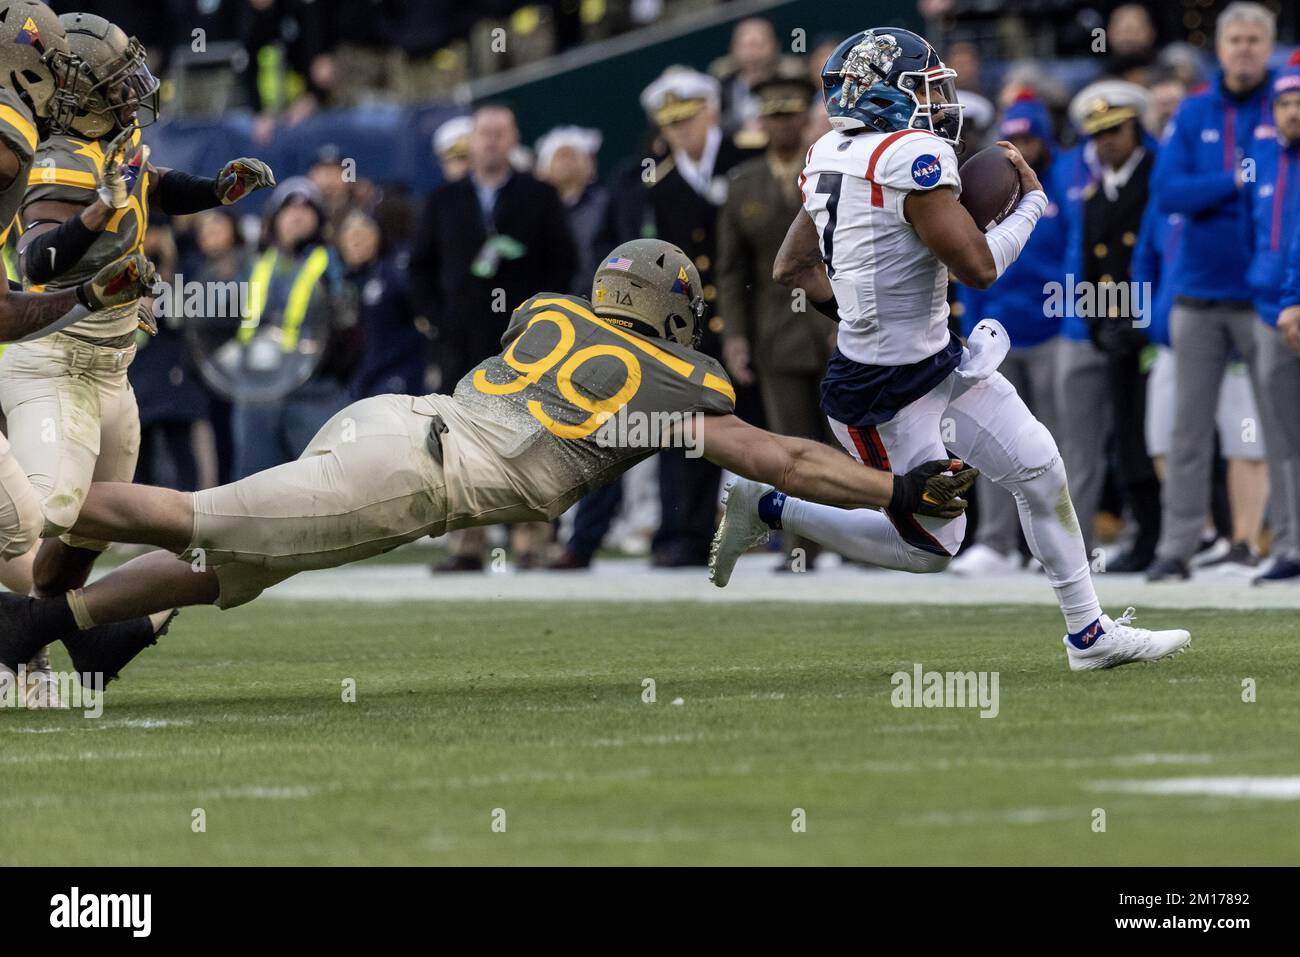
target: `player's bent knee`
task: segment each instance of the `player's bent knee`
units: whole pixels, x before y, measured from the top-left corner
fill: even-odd
[[[42,518],[38,508],[25,512],[20,508],[8,513],[0,523],[0,560],[9,561],[24,555],[33,549],[39,541],[42,524]]]
[[[919,551],[915,559],[917,572],[925,574],[941,572],[945,570],[952,561],[952,555],[940,555],[929,552]]]
[[[1024,482],[1049,472],[1058,471],[1064,476],[1064,470],[1058,446],[1050,431],[1040,422],[1035,420],[1017,434],[1011,451],[1011,471],[1006,477],[1006,482]]]
[[[81,497],[67,493],[53,492],[40,503],[40,508],[43,518],[42,538],[56,538],[69,532],[76,523],[80,513],[82,502]]]
[[[0,510],[0,559],[8,561],[26,554],[34,548],[39,541],[44,521],[40,503],[33,492],[25,491],[10,498]]]
[[[256,599],[267,589],[293,576],[296,572],[289,570],[277,570],[253,563],[231,562],[216,567],[217,593],[213,603],[219,609],[223,611],[239,607]]]
[[[945,570],[952,560],[953,556],[949,554],[942,554],[915,546],[907,543],[906,547],[906,570],[918,574],[925,574],[941,572]]]

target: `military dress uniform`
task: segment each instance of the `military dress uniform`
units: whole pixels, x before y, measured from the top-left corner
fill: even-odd
[[[0,400],[7,418],[10,442],[40,499],[46,535],[63,535],[74,525],[92,481],[130,482],[134,476],[140,441],[139,411],[126,373],[135,355],[139,300],[96,311],[59,332],[35,341],[9,345],[0,359]],[[85,206],[97,200],[96,183],[104,170],[106,140],[87,140],[58,133],[39,145],[22,208],[39,201],[56,201]],[[153,173],[139,152],[122,169],[129,185],[128,207],[117,211],[80,260],[47,285],[24,284],[28,292],[71,288],[91,277],[104,266],[142,248],[148,225],[148,193]],[[69,537],[71,546],[103,551],[107,543]],[[138,130],[132,146],[139,146]]]
[[[742,162],[733,172],[729,192],[718,221],[718,311],[724,322],[724,336],[746,339],[768,428],[781,434],[829,442],[832,437],[821,409],[820,382],[833,348],[836,324],[805,301],[801,308],[789,289],[772,279],[772,266],[789,228],[803,204],[798,183],[804,158],[800,151],[787,163],[772,152]],[[763,115],[806,111],[813,87],[805,80],[775,80],[757,87]],[[809,540],[786,540],[787,551],[801,547],[810,560],[818,547]]]
[[[717,272],[717,218],[730,190],[730,172],[757,152],[740,146],[715,125],[698,162],[674,152],[657,163],[649,184],[648,218],[654,237],[676,244],[693,261],[701,276],[704,298],[712,309],[699,350],[717,359],[721,354],[721,333],[726,319],[718,311]],[[661,525],[651,544],[657,565],[706,565],[716,517],[721,469],[701,458],[689,459],[678,449],[660,455]],[[650,117],[661,126],[688,119],[716,104],[716,80],[693,71],[671,68],[642,93],[642,103]],[[762,422],[756,396],[742,389],[737,401],[741,415],[749,421]]]
[[[1116,454],[1116,475],[1122,496],[1138,528],[1132,547],[1136,565],[1143,569],[1153,558],[1161,527],[1160,484],[1145,445],[1147,374],[1143,356],[1149,341],[1141,330],[1133,327],[1133,315],[1096,315],[1089,320],[1090,337],[1106,357],[1112,407],[1114,412],[1113,441]],[[1085,194],[1083,214],[1083,275],[1088,282],[1106,286],[1131,282],[1131,263],[1148,198],[1148,184],[1154,157],[1139,146],[1126,180],[1110,196],[1100,184],[1093,184]]]

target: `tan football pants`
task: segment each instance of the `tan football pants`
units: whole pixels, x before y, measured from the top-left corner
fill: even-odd
[[[23,492],[9,477],[15,465],[27,475],[41,515],[38,531],[43,537],[60,536],[71,546],[103,551],[108,543],[64,535],[74,525],[92,481],[132,482],[140,446],[140,426],[135,396],[126,376],[136,347],[110,348],[94,345],[60,333],[37,341],[6,346],[0,360],[0,403],[6,415],[11,452],[0,466],[0,479],[4,500],[0,502],[0,519],[8,531],[11,515],[21,513]],[[15,550],[25,537],[17,535],[7,549]]]
[[[0,434],[0,559],[7,561],[23,556],[37,543],[44,522],[39,499],[23,469],[19,465],[7,439]]]
[[[184,558],[199,568],[213,566],[221,588],[217,607],[231,608],[254,599],[265,589],[301,571],[333,567],[381,554],[407,542],[445,531],[448,521],[448,500],[442,462],[430,435],[437,410],[428,397],[387,395],[364,399],[340,411],[322,427],[299,459],[258,473],[231,484],[194,493],[194,537]]]

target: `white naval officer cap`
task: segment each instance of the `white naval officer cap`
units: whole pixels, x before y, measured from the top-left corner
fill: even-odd
[[[1092,83],[1079,92],[1071,101],[1069,107],[1070,120],[1084,135],[1090,136],[1142,115],[1148,106],[1149,96],[1145,88],[1133,83],[1121,80],[1108,79]]]
[[[468,151],[468,141],[473,125],[471,116],[459,116],[446,121],[440,125],[434,134],[433,142],[435,154],[440,157],[451,155],[466,155]]]
[[[643,109],[658,125],[663,126],[693,117],[706,108],[718,104],[720,96],[720,84],[713,78],[688,67],[672,66],[642,91],[640,99]]]
[[[594,157],[599,151],[603,141],[602,134],[598,130],[569,125],[553,128],[536,142],[537,165],[539,169],[544,169],[548,166],[558,150],[565,147],[570,147],[581,153]]]

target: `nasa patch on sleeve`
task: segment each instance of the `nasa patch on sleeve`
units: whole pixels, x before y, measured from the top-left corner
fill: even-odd
[[[942,173],[940,160],[936,155],[922,154],[915,159],[911,168],[911,175],[915,183],[922,188],[931,188],[939,182]]]

